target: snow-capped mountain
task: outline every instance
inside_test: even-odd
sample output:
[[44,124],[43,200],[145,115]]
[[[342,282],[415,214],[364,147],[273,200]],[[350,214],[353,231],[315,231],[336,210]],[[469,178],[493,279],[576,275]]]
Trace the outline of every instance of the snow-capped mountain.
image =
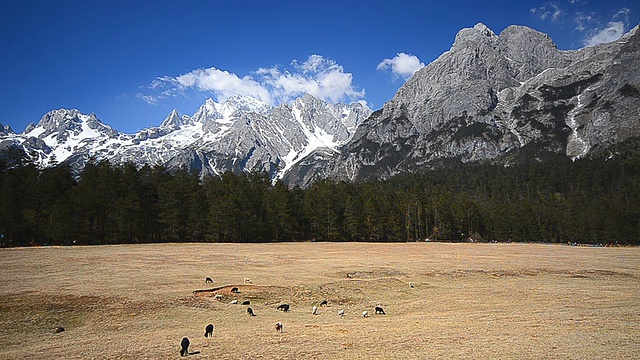
[[251,97],[232,97],[221,103],[209,99],[191,116],[180,114],[174,109],[159,126],[144,129],[134,134],[121,133],[102,123],[94,114],[88,115],[82,114],[77,110],[60,109],[49,112],[36,124],[31,124],[18,135],[5,126],[0,134],[0,151],[11,147],[19,149],[36,163],[42,166],[58,163],[67,163],[79,171],[90,158],[105,159],[115,164],[131,162],[139,166],[146,164],[166,166],[170,170],[182,169],[198,169],[202,175],[217,174],[229,170],[236,172],[245,171],[267,171],[273,179],[281,177],[293,164],[320,147],[334,151],[349,140],[357,127],[372,111],[360,103],[349,104],[331,104],[306,94],[292,103],[273,107]]

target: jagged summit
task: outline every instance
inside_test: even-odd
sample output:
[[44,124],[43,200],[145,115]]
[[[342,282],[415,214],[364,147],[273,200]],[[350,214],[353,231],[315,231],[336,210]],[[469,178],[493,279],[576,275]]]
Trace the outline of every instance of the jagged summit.
[[1,122],[0,124],[0,136],[3,135],[7,136],[5,135],[15,134],[15,133],[12,128],[8,125],[3,125]]

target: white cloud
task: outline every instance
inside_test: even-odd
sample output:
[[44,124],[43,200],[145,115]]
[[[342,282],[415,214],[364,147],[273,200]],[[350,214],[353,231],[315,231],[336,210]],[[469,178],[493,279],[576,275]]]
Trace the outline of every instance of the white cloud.
[[267,103],[272,103],[272,99],[267,89],[249,76],[240,78],[235,74],[212,67],[204,69],[197,69],[173,79],[181,88],[193,88],[202,92],[213,92],[220,101],[235,95],[253,97]]
[[398,53],[394,58],[388,59],[390,58],[385,59],[377,65],[377,70],[388,71],[392,73],[396,76],[401,77],[407,79],[413,75],[413,74],[426,65],[420,61],[419,58],[413,55],[404,53]]
[[357,91],[353,86],[353,78],[352,74],[344,72],[344,68],[332,60],[314,54],[301,64],[296,59],[291,63],[295,72],[282,71],[277,67],[266,69],[259,69],[257,73],[262,76],[263,84],[272,90],[273,94],[281,101],[287,101],[306,93],[327,101],[334,102],[343,101],[347,99],[357,99],[364,96],[364,90]]
[[561,16],[563,15],[563,11],[558,4],[554,3],[546,3],[545,5],[535,8],[531,8],[530,11],[531,14],[538,17],[542,20],[549,20],[553,22],[557,22],[561,20]]
[[[593,46],[598,44],[611,42],[616,40],[626,33],[629,26],[629,16],[631,9],[623,7],[614,14],[605,27],[597,27],[586,31],[586,36],[582,43],[586,46]],[[586,30],[585,26],[580,30]],[[595,21],[592,17],[590,20]]]
[[145,102],[150,105],[156,105],[158,100],[159,99],[155,96],[151,95],[146,95],[142,93],[137,93],[136,96],[139,99],[144,101]]
[[579,31],[585,31],[590,24],[594,23],[595,19],[594,15],[588,15],[580,12],[575,15],[574,20],[576,24],[574,30]]
[[606,28],[601,29],[597,29],[590,31],[587,37],[583,40],[584,45],[588,46],[592,46],[603,43],[606,43],[617,40],[619,38],[626,32],[625,27],[625,23],[621,21],[617,21],[615,22],[610,22]]
[[305,61],[300,63],[296,60],[291,61],[292,70],[282,70],[276,66],[269,68],[261,68],[252,74],[241,77],[233,73],[212,67],[193,70],[185,74],[174,77],[160,77],[156,79],[148,86],[147,90],[158,94],[137,94],[137,97],[150,104],[156,104],[160,99],[174,97],[180,94],[186,96],[188,90],[212,95],[218,102],[235,95],[253,97],[272,105],[291,100],[306,93],[313,95],[321,99],[332,102],[344,101],[349,99],[357,100],[365,95],[364,89],[359,91],[354,88],[352,74],[344,72],[344,68],[332,60],[325,58],[320,55],[312,55]]

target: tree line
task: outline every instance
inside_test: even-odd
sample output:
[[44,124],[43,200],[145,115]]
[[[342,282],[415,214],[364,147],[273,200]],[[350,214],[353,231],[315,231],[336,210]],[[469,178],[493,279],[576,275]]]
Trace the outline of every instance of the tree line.
[[397,176],[384,181],[350,182],[326,179],[315,182],[308,188],[290,188],[280,181],[272,182],[266,173],[224,173],[220,176],[201,178],[198,173],[183,170],[172,173],[160,166],[113,165],[106,161],[90,161],[77,177],[64,165],[42,168],[29,163],[16,165],[0,161],[0,245],[7,246],[180,242],[363,241],[386,242],[424,241],[503,241],[526,242],[573,242],[595,244],[637,244],[640,231],[640,156],[572,160],[560,155],[548,155],[545,160],[508,166],[485,164],[459,164],[440,169]]

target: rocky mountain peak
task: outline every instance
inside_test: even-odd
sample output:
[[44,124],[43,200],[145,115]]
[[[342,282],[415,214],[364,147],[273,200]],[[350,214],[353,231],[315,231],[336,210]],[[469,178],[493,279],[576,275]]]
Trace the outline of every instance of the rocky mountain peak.
[[482,23],[478,23],[472,28],[480,32],[485,36],[490,37],[495,37],[496,35],[493,31],[484,24]]
[[173,109],[171,112],[165,119],[161,124],[160,127],[170,129],[176,129],[180,127],[183,123],[182,119],[179,114],[177,109]]
[[24,133],[29,136],[33,136],[42,139],[51,136],[57,137],[60,141],[64,141],[70,136],[77,135],[85,131],[92,131],[107,136],[114,136],[118,133],[110,127],[101,122],[93,113],[87,115],[82,113],[76,109],[60,109],[53,110],[43,116],[36,126],[29,125]]
[[498,38],[494,32],[483,23],[477,23],[474,27],[470,28],[463,28],[456,34],[452,50],[461,47],[467,47],[470,43],[477,47],[483,43],[490,44],[494,43]]
[[5,135],[15,134],[11,127],[8,125],[3,125],[1,122],[0,124],[0,135]]
[[507,164],[517,158],[516,154],[524,148],[563,153],[572,158],[586,156],[591,150],[615,144],[640,133],[640,121],[637,110],[640,105],[640,38],[637,34],[637,27],[617,41],[577,51],[560,51],[548,35],[523,26],[510,26],[497,35],[482,23],[473,27],[459,30],[451,49],[417,72],[399,90],[394,97],[365,121],[338,155],[318,151],[302,162],[300,168],[291,170],[289,180],[306,186],[318,178],[327,177],[355,180],[379,179],[448,162],[492,161]]

